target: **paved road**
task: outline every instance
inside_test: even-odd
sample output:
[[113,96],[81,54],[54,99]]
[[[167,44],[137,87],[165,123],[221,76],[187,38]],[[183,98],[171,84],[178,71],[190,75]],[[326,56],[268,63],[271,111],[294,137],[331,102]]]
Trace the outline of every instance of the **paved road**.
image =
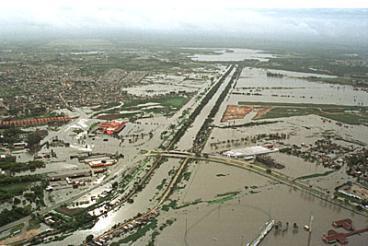
[[[292,186],[297,188],[306,189],[310,191],[313,190],[310,186],[292,177],[286,175],[280,172],[274,170],[270,171],[270,169],[254,164],[250,161],[245,160],[216,155],[210,155],[206,156],[202,155],[196,155],[195,153],[180,151],[151,151],[145,154],[153,156],[158,155],[163,157],[182,158],[190,158],[195,160],[199,160],[219,163],[236,167],[244,169],[258,174],[274,180],[287,185]],[[321,195],[326,195],[318,190],[314,190]]]

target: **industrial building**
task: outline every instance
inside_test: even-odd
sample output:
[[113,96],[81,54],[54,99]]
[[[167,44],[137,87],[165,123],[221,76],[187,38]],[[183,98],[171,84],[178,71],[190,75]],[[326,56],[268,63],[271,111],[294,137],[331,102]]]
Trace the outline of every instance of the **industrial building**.
[[222,154],[229,157],[242,158],[253,158],[258,155],[262,155],[267,154],[274,152],[276,152],[279,150],[276,148],[269,148],[262,146],[253,146],[249,147],[238,149],[231,150],[223,152]]

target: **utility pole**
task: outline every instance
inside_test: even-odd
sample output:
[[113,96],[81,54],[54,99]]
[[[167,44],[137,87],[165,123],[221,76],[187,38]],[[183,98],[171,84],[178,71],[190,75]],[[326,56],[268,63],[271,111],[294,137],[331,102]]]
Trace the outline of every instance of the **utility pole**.
[[185,227],[185,238],[187,235],[187,228],[188,230],[187,223],[187,218],[186,216]]
[[188,227],[187,220],[187,213],[186,215],[185,224],[185,228],[184,241],[185,245],[188,245],[187,238]]
[[308,244],[306,245],[310,246],[311,241],[312,227],[313,220],[314,218],[312,214],[310,217],[309,229],[308,240]]

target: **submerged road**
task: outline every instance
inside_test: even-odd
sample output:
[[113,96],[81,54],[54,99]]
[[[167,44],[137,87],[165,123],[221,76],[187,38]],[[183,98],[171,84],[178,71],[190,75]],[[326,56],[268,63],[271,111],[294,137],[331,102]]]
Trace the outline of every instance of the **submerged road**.
[[[210,110],[214,107],[216,101],[219,97],[223,88],[230,82],[230,78],[233,73],[234,65],[232,65],[227,68],[225,72],[210,88],[204,95],[194,109],[185,124],[181,126],[172,139],[166,149],[172,149],[176,144],[177,147],[185,149],[192,146],[194,137],[200,129],[208,115]],[[175,185],[178,178],[187,165],[189,159],[182,162],[170,183],[170,184],[164,192],[156,208],[158,209],[171,193],[173,188]],[[153,174],[155,169],[160,166],[162,158],[158,156],[152,166],[144,176],[139,180],[139,185],[145,184]],[[74,200],[96,188],[97,187],[93,187],[80,194],[62,202],[63,204]],[[105,236],[109,236],[123,227],[119,224],[118,226],[102,234],[99,238]],[[45,214],[61,205],[57,203],[40,211],[41,214]],[[149,217],[156,213],[156,209],[154,208],[143,214],[141,218]],[[120,204],[124,203],[137,192],[133,189]],[[10,228],[14,224],[8,224],[5,228]],[[88,118],[88,116],[84,115],[80,118]],[[14,223],[17,224],[23,220],[21,220]],[[27,216],[24,220],[29,219]],[[105,180],[104,184],[108,182]]]
[[[297,189],[305,191],[321,199],[355,212],[351,207],[344,206],[329,198],[329,195],[301,181],[277,171],[273,170],[257,165],[245,160],[226,157],[218,155],[206,155],[185,151],[186,150],[192,149],[195,138],[218,102],[226,87],[231,82],[234,72],[229,72],[222,81],[218,81],[219,86],[215,89],[215,93],[208,93],[204,98],[212,94],[209,100],[203,104],[199,104],[193,112],[199,110],[199,114],[193,114],[189,117],[190,127],[186,126],[182,127],[186,131],[178,136],[177,141],[172,141],[166,150],[160,151],[147,151],[146,156],[155,156],[159,159],[164,158],[178,158],[184,160],[176,171],[174,176],[162,194],[157,204],[153,209],[149,209],[138,217],[133,218],[123,223],[116,225],[112,228],[101,235],[95,238],[95,241],[105,243],[115,237],[120,236],[128,231],[126,228],[135,228],[137,221],[140,222],[158,215],[159,210],[164,203],[169,197],[176,184],[178,179],[190,161],[197,160],[218,163],[246,170],[265,177],[278,183],[284,184]],[[367,216],[366,213],[361,215]],[[174,148],[180,150],[172,150]]]
[[[228,67],[224,75],[215,83],[212,86],[202,98],[187,120],[187,121],[176,133],[166,148],[167,151],[174,148],[183,149],[191,149],[193,145],[196,136],[212,111],[224,90],[232,80],[235,66],[233,65]],[[111,229],[96,238],[96,241],[102,240],[103,241],[111,239],[115,235],[121,234],[127,226],[133,226],[137,220],[145,220],[145,218],[149,218],[155,214],[164,202],[168,199],[178,180],[178,179],[185,169],[187,165],[192,158],[188,157],[183,159],[184,160],[176,171],[168,186],[164,191],[157,205],[140,216],[129,220],[124,223],[116,225]],[[157,158],[150,170],[141,181],[143,184],[151,176],[156,168],[161,164],[162,156],[156,154]]]
[[354,210],[354,208],[344,204],[338,202],[329,197],[330,194],[325,193],[320,190],[293,177],[288,176],[280,172],[263,167],[255,164],[250,161],[222,156],[218,155],[199,155],[191,152],[179,151],[149,151],[146,155],[152,156],[157,155],[162,157],[188,159],[219,163],[234,167],[240,168],[257,174],[286,185],[296,189],[302,190],[307,192],[322,200],[326,201],[346,209],[363,216],[368,216],[368,214],[363,211]]

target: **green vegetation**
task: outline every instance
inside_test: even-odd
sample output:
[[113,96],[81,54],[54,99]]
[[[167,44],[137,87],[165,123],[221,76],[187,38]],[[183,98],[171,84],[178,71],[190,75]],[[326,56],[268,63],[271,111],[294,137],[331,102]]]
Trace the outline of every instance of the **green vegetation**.
[[170,200],[170,203],[169,204],[165,204],[162,206],[162,210],[165,211],[169,211],[171,209],[176,209],[177,207],[177,201],[175,200]]
[[[313,49],[303,50],[300,54],[292,56],[288,55],[274,58],[270,58],[268,62],[261,62],[253,60],[245,61],[242,63],[247,66],[262,68],[275,69],[308,73],[337,75],[339,78],[327,79],[322,79],[323,81],[328,82],[342,84],[350,84],[354,85],[367,86],[366,78],[367,80],[368,67],[359,62],[359,58],[347,57],[342,53],[336,52],[329,50],[319,50],[317,53],[314,47]],[[347,63],[337,62],[340,60],[344,60]]]
[[333,84],[350,85],[360,86],[364,87],[368,86],[368,84],[356,79],[351,78],[347,77],[326,78],[323,77],[311,76],[310,77],[306,77],[303,79],[314,82],[321,82]]
[[[44,190],[46,186],[46,183],[42,175],[37,175],[14,176],[0,175],[0,203],[5,201],[10,202],[14,205],[11,210],[6,209],[1,212],[0,217],[0,226],[7,224],[16,220],[24,217],[30,215],[33,210],[31,204],[35,204],[37,208],[44,206]],[[28,205],[24,207],[27,203],[28,200]],[[23,205],[23,207],[19,206]]]
[[23,131],[19,128],[13,126],[11,127],[0,131],[0,135],[2,135],[2,137],[0,137],[0,143],[6,143],[11,144],[22,141],[22,139],[21,135],[25,133],[24,131]]
[[42,139],[46,136],[47,136],[48,132],[46,131],[34,131],[36,132],[31,132],[27,135],[26,140],[27,143],[29,148],[32,150],[36,150],[38,147]]
[[155,241],[156,237],[160,234],[160,231],[162,231],[167,227],[171,225],[175,222],[175,220],[169,219],[167,221],[160,225],[159,230],[155,229],[151,235],[151,239],[148,244],[149,246],[153,246],[155,245]]
[[301,116],[305,115],[314,114],[318,115],[320,111],[316,108],[311,108],[283,107],[274,107],[268,113],[258,118],[261,119],[268,119],[279,118],[295,116]]
[[[223,90],[222,90],[220,95],[216,101],[214,106],[211,110],[207,118],[197,134],[194,141],[192,151],[198,153],[203,149],[206,142],[211,132],[212,127],[211,129],[210,125],[213,121],[213,119],[218,111],[226,96],[232,87],[234,82],[237,81],[243,69],[243,66],[238,66],[232,76],[229,82]],[[204,101],[204,106],[208,102],[211,97],[215,94],[227,77],[232,70],[233,70],[234,66],[232,66],[223,76],[216,85],[212,87],[203,100],[202,100],[200,106]]]
[[234,192],[228,192],[220,194],[216,194],[218,195],[215,197],[220,197],[232,195],[230,196],[234,196],[237,195],[241,192],[237,191],[232,191]]
[[[190,98],[190,96],[172,95],[161,95],[163,96],[158,96],[147,98],[132,98],[125,101],[122,107],[115,108],[101,112],[95,114],[95,115],[100,114],[107,114],[114,118],[124,118],[137,117],[137,115],[143,114],[143,112],[147,114],[152,113],[162,114],[167,115],[172,115],[176,111],[182,107]],[[158,107],[149,108],[145,109],[138,105],[144,104],[148,103],[155,103]],[[131,110],[132,112],[119,113],[121,110]],[[99,116],[102,117],[110,117],[108,116]]]
[[24,227],[24,223],[20,223],[22,224],[19,224],[15,226],[12,228],[11,229],[9,234],[8,235],[1,238],[0,237],[0,241],[6,240],[7,239],[19,233],[20,233],[20,232],[23,228]]
[[[32,112],[25,115],[17,115],[14,119],[20,120],[23,119],[40,118],[56,117],[61,116],[66,116],[62,113],[51,112],[47,113],[45,108],[44,111],[40,112]],[[13,114],[11,115],[16,115],[16,112],[9,112]],[[30,109],[31,111],[33,110],[31,109]]]
[[256,121],[258,122],[251,121],[253,122],[248,122],[243,124],[233,125],[214,126],[214,127],[221,128],[232,128],[245,127],[249,127],[261,125],[265,125],[272,124],[280,122],[281,121]]
[[103,62],[99,62],[95,58],[93,63],[91,62],[81,67],[81,71],[82,75],[102,75],[111,69],[118,68],[130,71],[167,71],[168,69],[172,69],[176,67],[183,67],[182,65],[176,62],[170,61],[163,61],[159,59],[153,58],[140,59],[136,54],[130,55],[122,56],[120,52],[119,56],[114,56],[114,54],[110,54],[108,58],[103,60]]
[[99,126],[99,122],[94,122],[89,128],[87,132],[90,133],[91,133],[97,130]]
[[119,182],[119,192],[124,192],[124,191],[128,184],[135,180],[135,177],[141,173],[147,166],[151,159],[149,158],[147,158],[140,162],[140,163],[132,172],[132,173],[125,175],[123,175],[122,180],[122,182]]
[[225,202],[233,199],[237,196],[238,192],[230,192],[229,194],[225,195],[220,195],[220,196],[218,195],[219,198],[212,200],[208,201],[208,204],[212,205],[213,204],[223,204]]
[[29,205],[30,206],[20,207],[15,207],[10,210],[9,209],[5,209],[1,211],[0,216],[0,226],[2,226],[17,220],[27,216],[31,214],[32,210],[31,206]]
[[171,200],[169,204],[166,204],[162,206],[162,210],[165,211],[169,211],[171,209],[182,209],[182,208],[194,205],[201,203],[202,203],[202,201],[201,199],[197,199],[191,202],[185,203],[181,205],[177,205],[177,201],[175,200]]
[[203,202],[202,201],[201,199],[197,199],[193,201],[188,203],[183,204],[179,206],[176,206],[175,209],[179,209],[190,206],[195,205]]
[[[0,182],[1,186],[0,191],[0,201],[4,201],[23,194],[24,193],[26,199],[31,202],[35,202],[39,205],[43,205],[43,190],[47,184],[43,181],[43,177],[38,175],[16,176],[15,177],[0,175]],[[41,185],[36,185],[32,186],[36,181],[41,181]],[[14,200],[15,204],[20,201]],[[23,192],[28,191],[27,194]]]
[[31,182],[35,182],[44,180],[44,177],[41,175],[30,175],[18,176],[14,176],[0,175],[0,185],[12,184],[16,183]]
[[3,201],[11,199],[16,196],[22,195],[23,193],[24,192],[28,190],[32,183],[30,182],[26,182],[24,183],[14,183],[0,186],[0,201]]
[[251,105],[270,106],[282,106],[289,107],[314,107],[328,109],[331,111],[336,110],[338,111],[340,108],[344,108],[345,110],[349,110],[366,109],[366,107],[354,106],[346,106],[331,104],[319,104],[299,103],[293,103],[273,102],[253,102],[241,101],[237,103],[240,105]]
[[306,115],[313,114],[333,120],[348,124],[368,124],[368,114],[367,107],[353,106],[346,106],[323,104],[309,104],[278,103],[256,102],[239,102],[240,105],[260,105],[269,106],[273,108],[264,115],[256,119],[270,119],[287,117],[296,116],[302,116]]
[[309,179],[313,178],[326,176],[336,171],[334,170],[331,170],[327,171],[323,173],[317,173],[309,175],[302,176],[295,179],[301,180],[305,179]]
[[180,127],[178,131],[176,131],[169,144],[167,149],[172,149],[176,146],[175,145],[181,138],[194,121],[195,119],[200,113],[205,106],[210,100],[219,88],[227,76],[229,75],[233,68],[232,68],[228,70],[218,82],[217,84],[213,86],[203,98],[195,109],[189,116],[187,119],[183,120],[182,127]]
[[22,230],[24,226],[24,223],[21,223],[21,224],[14,226],[10,231],[11,234],[13,234],[17,232],[18,231]]
[[156,189],[161,190],[163,189],[161,188],[163,188],[165,184],[167,179],[163,179],[160,185],[157,186]]
[[177,109],[179,108],[187,102],[188,98],[188,97],[181,96],[177,95],[162,95],[164,96],[160,96],[149,98],[143,98],[131,99],[130,101],[124,102],[124,108],[137,108],[141,104],[151,103],[155,103],[159,104],[164,107],[172,109]]
[[95,218],[88,214],[89,210],[85,209],[75,209],[69,211],[69,210],[64,207],[61,207],[56,210],[52,213],[52,217],[59,223],[56,223],[56,228],[62,230],[66,232],[69,232],[74,231],[78,229],[85,229],[89,228],[94,224]]
[[29,226],[28,224],[27,230],[37,229],[40,228],[41,224],[41,221],[36,216],[32,216],[32,218],[33,219],[29,220]]
[[14,143],[25,141],[28,145],[28,146],[31,150],[35,150],[39,145],[40,141],[48,134],[48,132],[44,130],[37,130],[33,132],[29,132],[23,131],[19,128],[12,126],[12,127],[2,130],[0,130],[0,143],[7,144],[11,147],[12,147]]
[[191,174],[191,172],[188,172],[188,171],[184,173],[183,176],[183,177],[185,181],[189,181]]
[[[178,205],[176,200],[170,200],[170,203],[166,204],[163,205],[161,209],[166,212],[170,210],[171,209],[181,209],[190,206],[202,203],[207,201],[202,201],[201,199],[196,199],[194,201],[182,204],[183,205]],[[208,201],[206,202],[209,204],[221,204],[227,201],[234,199],[239,193],[238,191],[233,191],[235,192],[229,192],[221,194],[216,195],[216,199]]]
[[23,163],[24,162],[6,161],[0,161],[0,169],[7,171],[11,173],[15,173],[20,172],[31,170],[32,171],[36,170],[37,168],[41,168],[45,167],[45,163],[42,161],[37,160],[35,161],[31,161]]
[[359,124],[367,124],[368,122],[368,116],[367,112],[361,113],[362,114],[352,113],[348,112],[350,113],[344,112],[346,113],[330,114],[322,114],[321,116],[337,121],[339,121],[343,123],[356,125]]

